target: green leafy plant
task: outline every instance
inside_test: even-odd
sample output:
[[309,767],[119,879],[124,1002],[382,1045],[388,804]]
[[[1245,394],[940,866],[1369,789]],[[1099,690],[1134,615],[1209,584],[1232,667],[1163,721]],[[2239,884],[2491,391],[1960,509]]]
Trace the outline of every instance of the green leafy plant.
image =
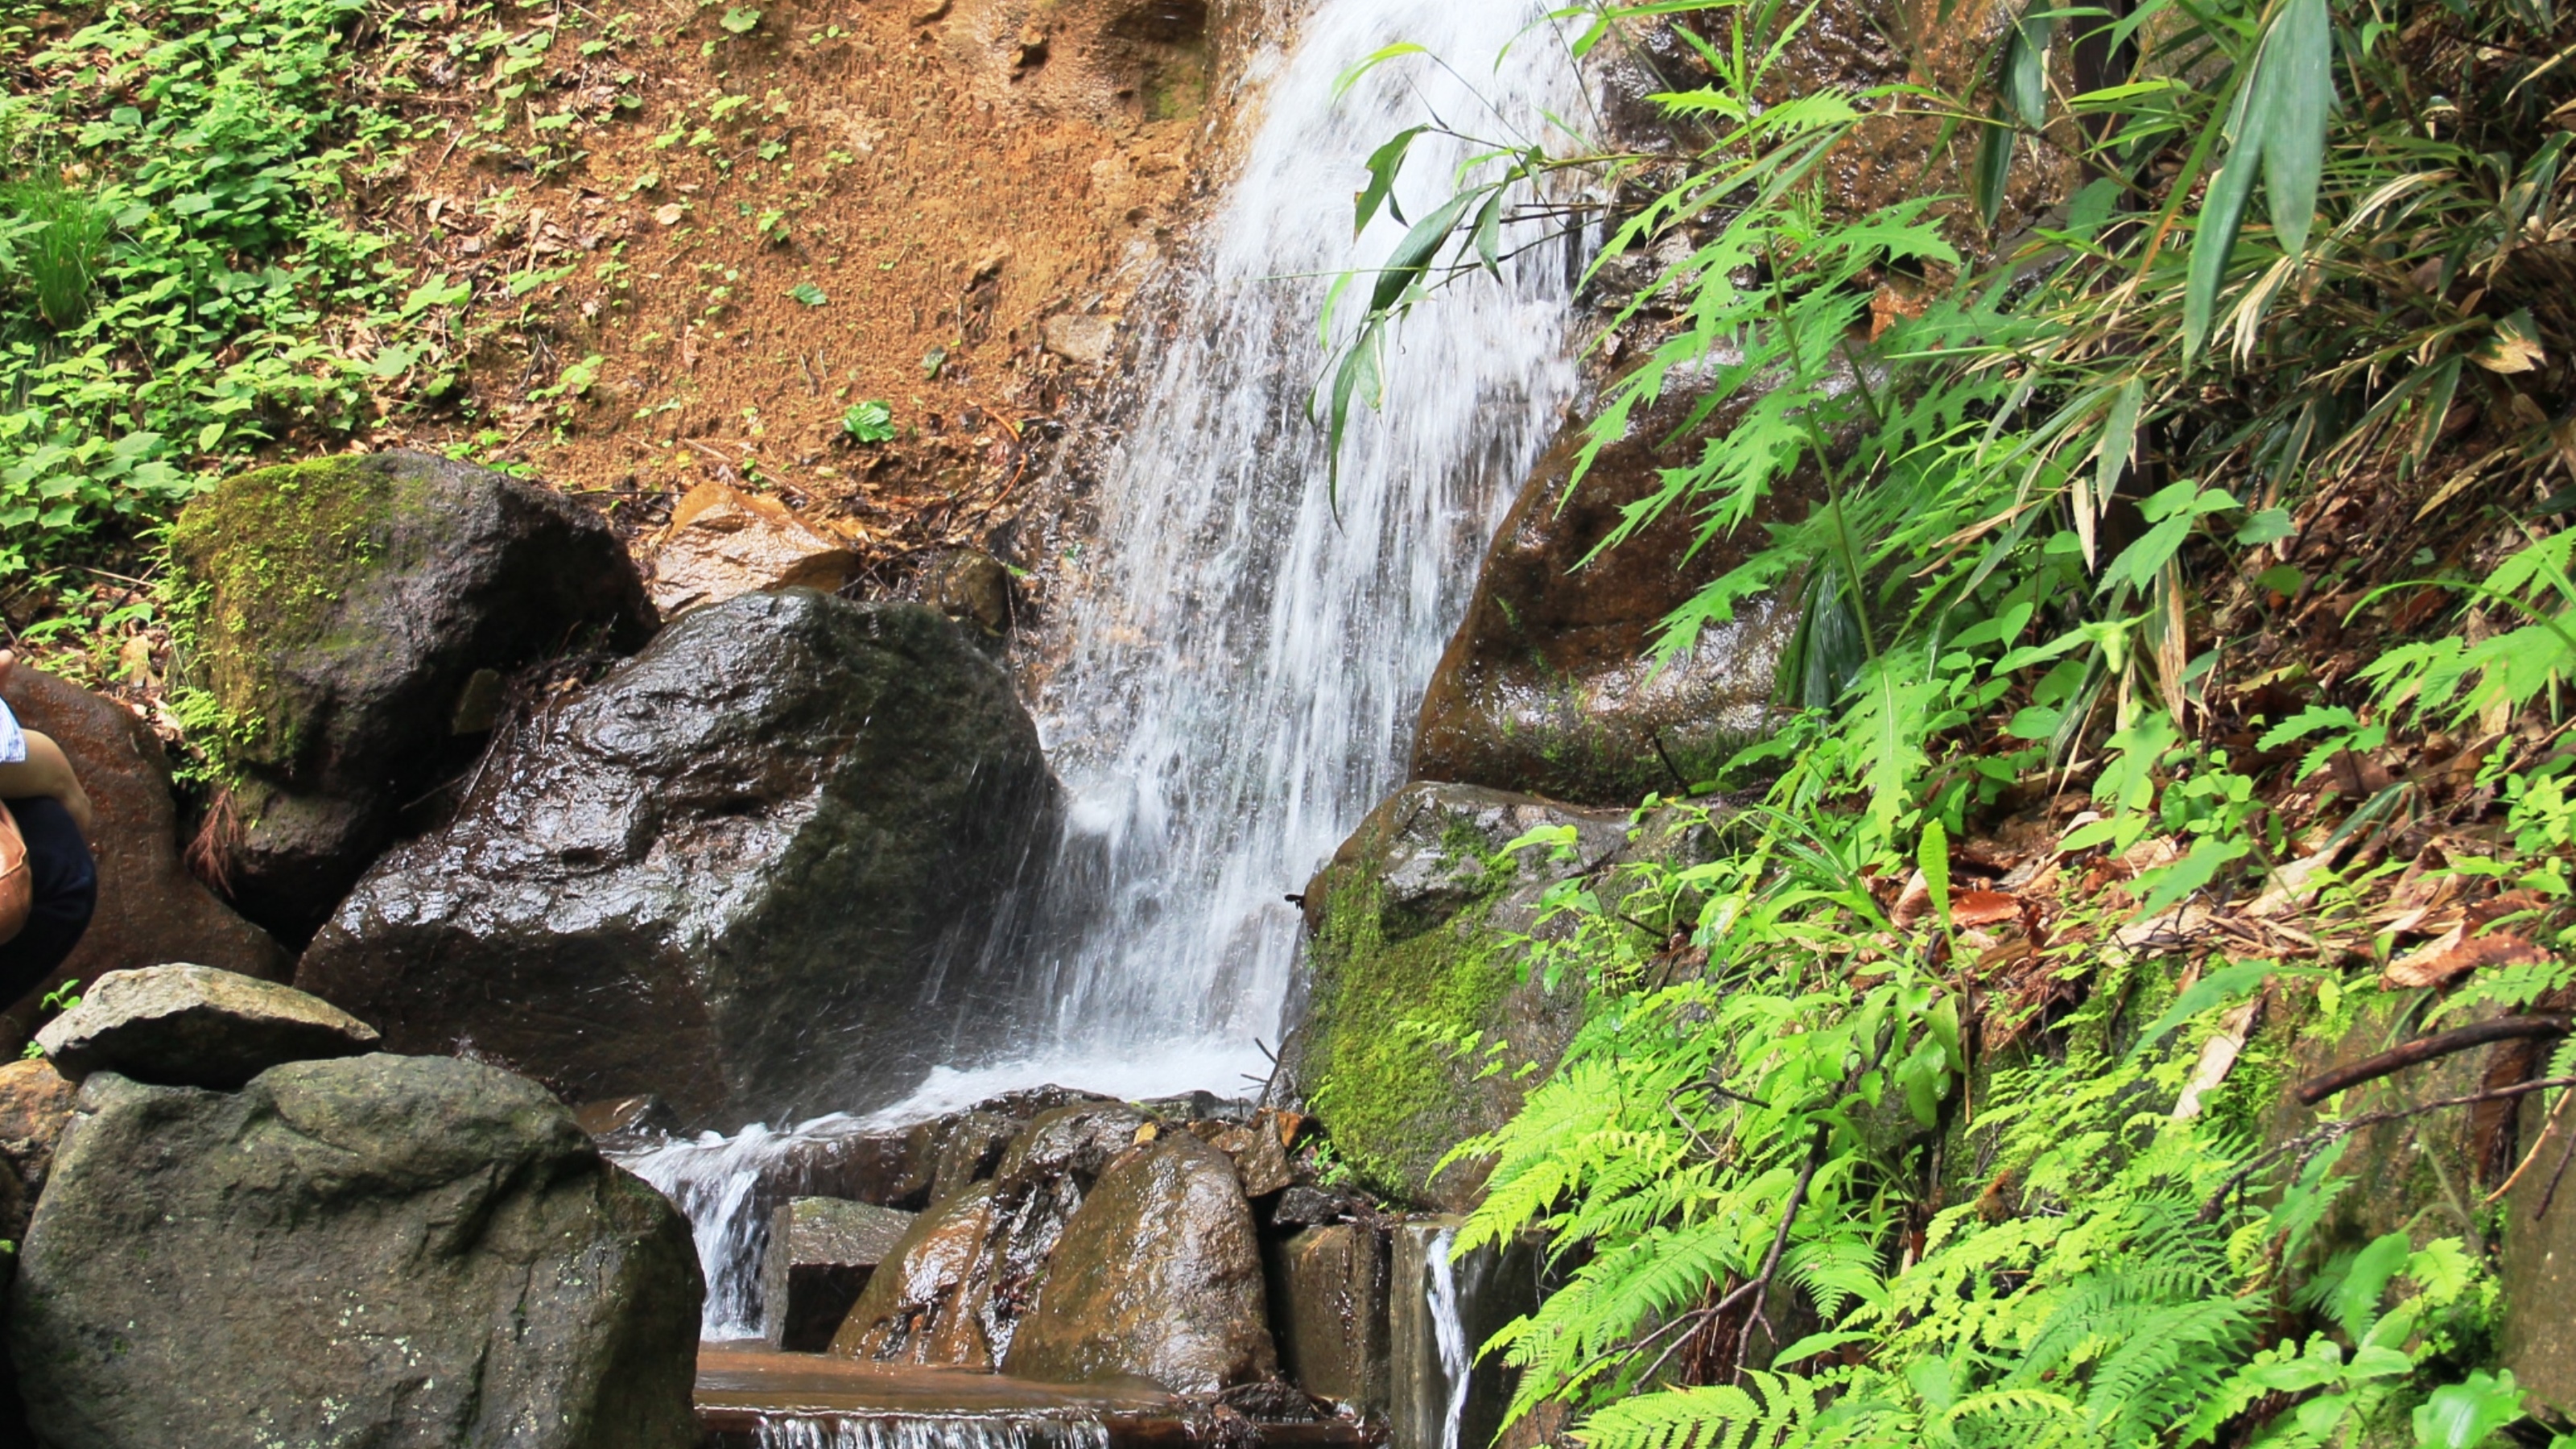
[[843,415],[842,424],[845,434],[858,443],[879,444],[892,441],[897,435],[890,404],[876,400],[863,400],[852,405]]
[[78,325],[89,314],[92,290],[112,228],[112,217],[89,196],[64,184],[58,176],[41,175],[0,187],[0,212],[17,222],[8,240],[9,269],[31,293],[37,316],[57,333]]

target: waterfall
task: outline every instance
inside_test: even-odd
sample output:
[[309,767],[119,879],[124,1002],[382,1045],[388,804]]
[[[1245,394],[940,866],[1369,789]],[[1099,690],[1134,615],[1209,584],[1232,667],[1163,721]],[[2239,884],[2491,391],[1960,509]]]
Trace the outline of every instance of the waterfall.
[[[1119,1091],[1242,1090],[1268,1071],[1256,1040],[1276,1041],[1301,935],[1294,894],[1371,807],[1401,782],[1414,714],[1501,515],[1557,425],[1576,381],[1566,342],[1571,246],[1543,246],[1504,273],[1455,287],[1407,328],[1387,358],[1387,412],[1355,416],[1336,488],[1307,402],[1324,359],[1317,331],[1333,275],[1387,254],[1404,228],[1387,216],[1354,241],[1349,206],[1371,151],[1431,115],[1483,134],[1537,138],[1542,110],[1572,115],[1586,103],[1563,39],[1524,4],[1419,0],[1320,0],[1267,83],[1262,120],[1168,328],[1150,331],[1137,359],[1148,386],[1102,479],[1098,539],[1054,584],[1068,652],[1038,699],[1040,727],[1072,803],[1024,995],[1045,1008],[1035,1041],[969,1075],[989,1090],[1053,1080]],[[1465,144],[1424,136],[1397,197],[1416,218],[1442,199]],[[1426,46],[1456,71],[1413,60],[1380,68],[1336,100],[1336,77],[1399,40]]]
[[[922,1118],[1008,1090],[1051,1081],[1135,1098],[1202,1088],[1241,1096],[1269,1070],[1260,1043],[1277,1041],[1301,932],[1291,895],[1402,776],[1418,700],[1472,590],[1479,558],[1576,388],[1567,324],[1575,256],[1571,244],[1545,245],[1443,296],[1388,349],[1386,413],[1355,416],[1335,487],[1308,398],[1326,359],[1317,328],[1334,275],[1386,256],[1404,229],[1385,215],[1354,240],[1350,206],[1369,155],[1395,133],[1437,114],[1463,130],[1537,140],[1545,111],[1570,116],[1588,104],[1567,47],[1536,4],[1440,0],[1314,0],[1290,49],[1256,63],[1261,121],[1166,308],[1139,321],[1142,397],[1099,478],[1099,533],[1048,585],[1062,656],[1036,702],[1043,737],[1072,805],[1040,911],[1009,1050],[939,1068],[907,1103],[780,1132],[675,1144],[625,1161],[690,1213],[710,1284],[705,1330],[711,1339],[756,1333],[761,1224],[749,1184],[759,1161],[801,1137]],[[1435,207],[1467,147],[1426,134],[1396,196],[1409,217]],[[1337,77],[1397,41],[1422,44],[1455,70],[1413,59],[1382,67],[1336,98]]]
[[1426,1304],[1436,1340],[1447,1395],[1440,1449],[1458,1449],[1469,1394],[1471,1366],[1451,1253],[1457,1229],[1445,1227],[1434,1236],[1427,1254]]

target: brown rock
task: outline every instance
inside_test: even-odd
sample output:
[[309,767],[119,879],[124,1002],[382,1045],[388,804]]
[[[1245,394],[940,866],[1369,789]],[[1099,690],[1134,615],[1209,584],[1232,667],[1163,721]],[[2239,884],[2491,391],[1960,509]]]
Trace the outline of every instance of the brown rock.
[[1111,1162],[1065,1228],[1033,1310],[1019,1326],[1002,1367],[1013,1375],[1065,1383],[1126,1375],[1148,1378],[1176,1392],[1204,1394],[1273,1375],[1277,1359],[1268,1330],[1260,1256],[1249,1207],[1226,1156],[1188,1134],[1174,1132],[1135,1147]]
[[992,1184],[983,1181],[920,1215],[872,1277],[829,1345],[828,1353],[880,1361],[986,1369],[994,1362],[974,1315],[965,1309],[993,1222]]
[[988,638],[997,638],[1008,632],[1014,620],[1013,581],[1008,567],[993,555],[973,550],[962,550],[948,556],[933,571],[925,583],[925,598],[950,618],[971,626]]
[[786,1351],[812,1353],[826,1350],[877,1267],[893,1253],[916,1218],[914,1214],[862,1203],[825,1198],[797,1198],[778,1208],[762,1261],[763,1320],[765,1341]]
[[1296,1180],[1275,1115],[1265,1110],[1248,1125],[1229,1127],[1207,1140],[1232,1159],[1247,1196],[1257,1198],[1281,1191]]
[[0,1159],[6,1170],[0,1172],[0,1240],[22,1241],[30,1213],[49,1173],[56,1144],[70,1118],[77,1089],[48,1062],[37,1058],[0,1064]]
[[1383,1412],[1387,1406],[1389,1257],[1385,1235],[1366,1224],[1345,1223],[1305,1229],[1278,1246],[1273,1256],[1274,1322],[1279,1326],[1282,1371],[1311,1394],[1365,1410]]
[[56,975],[9,1010],[0,1028],[0,1054],[14,1055],[32,1035],[38,997],[67,980],[91,981],[109,971],[177,960],[198,961],[262,979],[283,979],[293,964],[273,940],[222,904],[183,866],[167,756],[156,736],[130,713],[111,701],[24,665],[13,674],[5,699],[26,726],[49,734],[68,754],[96,808],[95,848],[99,878],[98,910],[82,942]]
[[856,558],[840,540],[809,523],[777,501],[709,481],[693,489],[679,502],[652,562],[651,598],[666,617],[745,593],[801,586],[833,593],[849,582],[856,569]]
[[1705,630],[1692,652],[1659,667],[1648,658],[1666,616],[1743,559],[1767,522],[1804,513],[1802,496],[1776,500],[1732,540],[1718,540],[1692,554],[1697,522],[1689,507],[1672,508],[1594,567],[1582,562],[1623,522],[1625,507],[1655,492],[1662,470],[1684,464],[1741,409],[1724,409],[1713,422],[1667,445],[1693,399],[1685,397],[1639,413],[1625,437],[1603,448],[1580,484],[1568,491],[1585,428],[1571,423],[1542,457],[1484,557],[1466,616],[1440,660],[1418,717],[1412,777],[1525,792],[1580,804],[1629,805],[1651,790],[1674,794],[1711,777],[1726,758],[1765,729],[1776,664],[1795,613],[1765,600],[1742,607],[1735,622]]

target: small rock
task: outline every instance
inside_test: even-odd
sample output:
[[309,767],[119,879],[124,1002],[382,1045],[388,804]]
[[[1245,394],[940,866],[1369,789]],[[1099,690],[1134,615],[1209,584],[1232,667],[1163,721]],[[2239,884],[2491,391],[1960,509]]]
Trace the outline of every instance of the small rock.
[[353,1056],[369,1051],[380,1039],[373,1028],[320,999],[289,987],[199,965],[181,963],[109,973],[90,985],[80,1005],[58,1017],[38,1034],[38,1043],[63,1076],[76,1081],[96,1071],[112,1070],[138,1082],[234,1090],[270,1067],[290,1062]]
[[763,1259],[764,1337],[771,1346],[792,1352],[820,1352],[826,1350],[875,1270],[898,1248],[916,1218],[914,1214],[868,1204],[828,1198],[797,1198],[778,1208]]
[[573,1109],[576,1122],[604,1151],[632,1151],[677,1132],[680,1125],[676,1112],[662,1098],[648,1093],[579,1104]]
[[925,598],[944,614],[979,630],[986,638],[997,638],[1009,632],[1014,618],[1013,580],[1008,567],[992,555],[974,550],[962,550],[952,554],[934,569],[926,583]]
[[1233,1160],[1247,1196],[1257,1198],[1281,1191],[1294,1183],[1294,1172],[1273,1120],[1265,1112],[1249,1124],[1230,1128],[1208,1141]]
[[1389,1261],[1384,1235],[1359,1223],[1308,1228],[1278,1246],[1272,1275],[1284,1301],[1274,1305],[1273,1319],[1279,1326],[1283,1372],[1317,1396],[1381,1413],[1386,1408]]
[[666,616],[752,592],[802,586],[830,594],[850,581],[858,562],[843,542],[802,519],[781,503],[710,481],[691,490],[677,506],[652,562],[651,598]]
[[71,1115],[76,1089],[45,1060],[31,1058],[0,1065],[0,1164],[0,1239],[23,1241],[30,1213],[49,1173],[55,1147]]
[[653,218],[656,224],[665,228],[677,227],[687,214],[687,208],[683,203],[666,203],[654,209]]
[[1302,1227],[1336,1223],[1352,1215],[1345,1199],[1311,1186],[1297,1184],[1282,1193],[1271,1214],[1271,1223],[1283,1227]]
[[1047,350],[1081,366],[1096,368],[1105,364],[1116,341],[1117,321],[1115,317],[1073,313],[1066,313],[1047,318],[1042,326],[1042,337]]
[[1146,1377],[1177,1393],[1210,1394],[1275,1373],[1275,1352],[1267,1329],[1262,1266],[1249,1208],[1227,1158],[1187,1133],[1169,1133],[1119,1156],[1104,1170],[1056,1245],[1034,1307],[1019,1325],[1002,1368],[1010,1374],[1049,1381],[1076,1382],[1126,1375]]

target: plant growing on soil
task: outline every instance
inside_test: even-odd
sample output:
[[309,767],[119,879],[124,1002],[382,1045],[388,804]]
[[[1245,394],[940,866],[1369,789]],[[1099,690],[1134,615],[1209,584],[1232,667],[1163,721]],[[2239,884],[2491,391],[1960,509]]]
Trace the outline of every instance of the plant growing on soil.
[[893,441],[897,435],[890,404],[876,400],[864,400],[852,405],[843,415],[842,424],[845,434],[856,442],[867,444],[879,444]]
[[[1618,542],[1678,508],[1714,543],[1804,478],[1817,501],[1666,621],[1662,649],[1677,654],[1757,593],[1794,593],[1804,620],[1781,665],[1782,727],[1729,768],[1761,803],[1723,820],[1732,854],[1566,890],[1529,967],[1591,981],[1594,1018],[1512,1125],[1458,1150],[1499,1162],[1461,1247],[1538,1228],[1556,1245],[1568,1286],[1487,1345],[1523,1370],[1515,1414],[1563,1402],[1592,1449],[1791,1444],[2478,1444],[2527,1409],[2509,1378],[2471,1370],[2491,1351],[2484,1219],[2342,1243],[2320,1234],[2361,1112],[2263,1147],[2278,1078],[2237,1064],[2255,1010],[2292,990],[2321,1039],[2386,997],[2452,987],[2442,1010],[2564,1008],[2571,990],[2564,703],[2575,592],[2545,477],[2576,462],[2562,389],[2575,339],[2576,178],[2566,173],[2569,24],[2545,6],[2296,0],[2027,6],[2005,31],[1987,85],[1947,95],[1921,55],[1906,81],[1852,93],[1787,93],[1781,66],[1818,10],[1780,0],[1664,0],[1561,10],[1581,53],[1668,20],[1697,67],[1656,99],[1695,144],[1681,157],[1495,138],[1374,274],[1317,401],[1336,446],[1355,401],[1375,403],[1392,329],[1445,283],[1501,267],[1533,221],[1606,229],[1591,279],[1627,255],[1659,259],[1634,296],[1606,298],[1603,330],[1637,354],[1603,389],[1584,463],[1670,390],[1741,417],[1638,500],[1589,566],[1619,568]],[[1859,213],[1825,191],[1836,160],[1909,123],[1965,155],[1911,195]],[[1965,874],[1951,847],[2019,811],[2050,832],[2030,879]],[[2562,1041],[2486,1096],[2398,1108],[2447,1113],[2576,1084],[2576,1047]],[[1438,122],[1389,140],[1357,201],[1361,226],[1390,201],[1411,142]],[[2321,612],[2381,643],[2318,660],[2300,631]],[[2458,929],[2398,951],[2435,898]],[[1687,950],[1634,923],[1690,921]],[[2442,589],[2387,590],[2433,565]]]

